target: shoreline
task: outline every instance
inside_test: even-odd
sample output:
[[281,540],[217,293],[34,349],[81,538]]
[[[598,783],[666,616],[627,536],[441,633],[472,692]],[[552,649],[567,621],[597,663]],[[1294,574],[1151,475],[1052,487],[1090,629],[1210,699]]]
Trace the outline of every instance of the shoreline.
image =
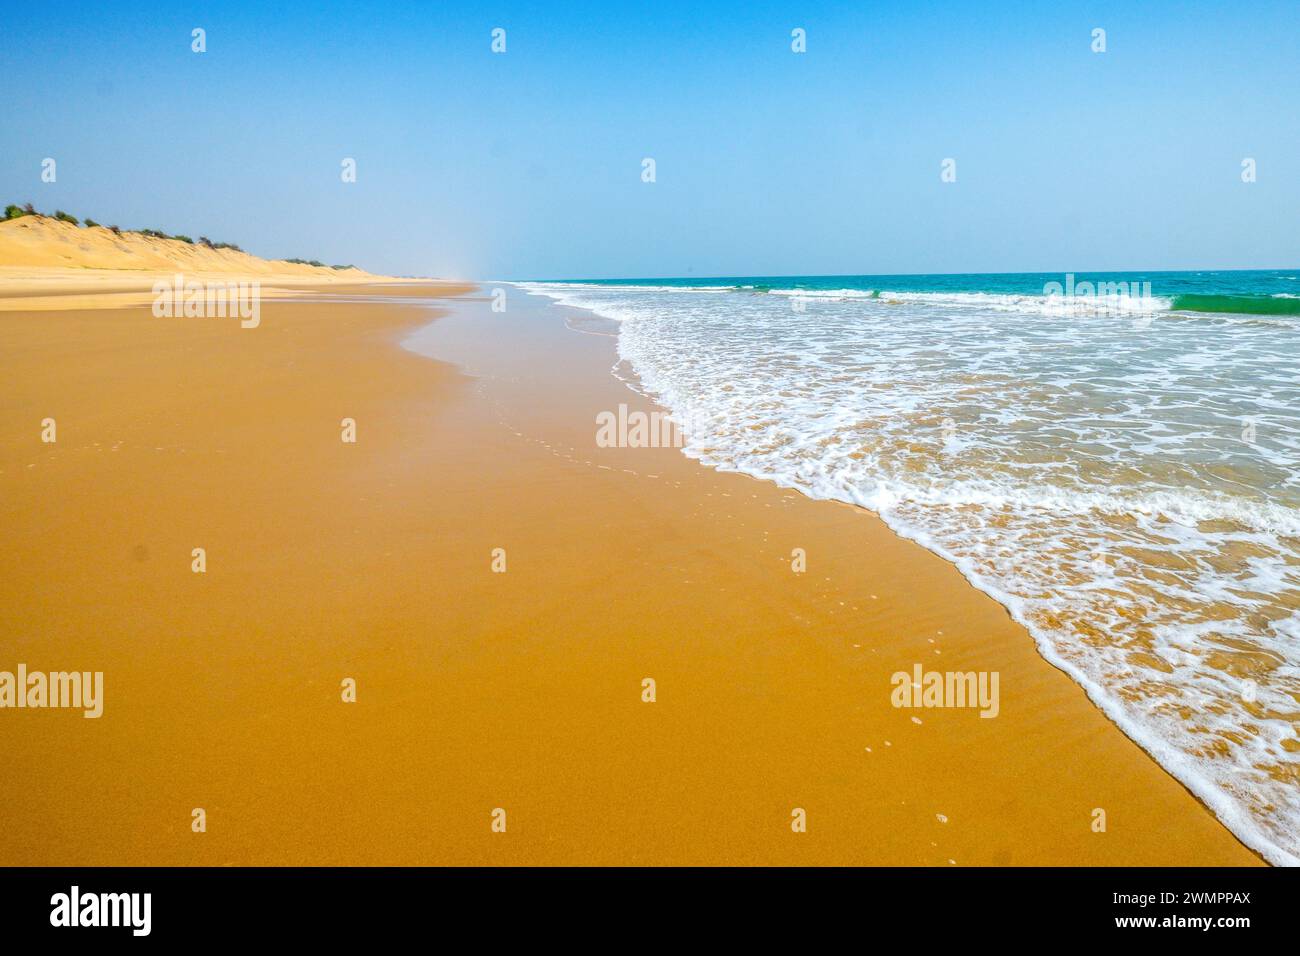
[[[828,501],[859,508],[886,524],[893,533],[937,555],[957,569],[970,586],[998,602],[1012,620],[1022,627],[1044,661],[1070,677],[1087,695],[1091,703],[1224,824],[1253,852],[1274,866],[1295,865],[1296,859],[1287,848],[1285,830],[1270,832],[1244,798],[1235,799],[1217,785],[1213,775],[1172,742],[1141,722],[1123,707],[1124,686],[1113,686],[1096,678],[1051,642],[1052,638],[1030,614],[1029,603],[984,574],[972,557],[953,550],[923,521],[909,520],[887,509],[881,513],[852,488],[761,467],[770,462],[761,453],[750,458],[715,454],[698,447],[684,449],[687,456],[709,468],[738,473],[794,491],[815,501]],[[613,298],[611,313],[599,298],[575,294],[563,283],[522,283],[520,289],[553,300],[557,307],[600,316],[619,327],[621,321],[612,317],[626,314],[629,320],[645,313],[645,303]],[[677,403],[690,410],[691,397],[668,389]],[[1256,808],[1270,796],[1267,790],[1250,795]],[[638,381],[636,391],[654,401],[654,392]],[[620,364],[630,364],[620,348]],[[745,437],[739,438],[741,450],[747,448]],[[632,339],[647,335],[638,331]],[[789,464],[777,458],[775,464]],[[725,448],[727,437],[720,439]],[[656,327],[652,318],[648,327]]]
[[[1252,853],[1270,865],[1286,865],[1268,860],[1268,852],[1286,854],[1254,830],[1254,824],[1206,780],[1193,773],[1193,782],[1184,781],[1168,765],[1182,763],[1183,755],[1164,741],[1129,721],[1103,688],[1078,667],[1057,653],[1046,638],[1034,632],[1023,612],[1010,597],[973,571],[970,562],[953,554],[921,529],[913,528],[860,504],[816,493],[812,489],[791,487],[769,476],[737,468],[736,473],[785,491],[792,491],[812,501],[822,501],[844,506],[878,520],[900,539],[911,542],[943,559],[957,570],[972,588],[996,601],[1013,621],[1022,628],[1044,661],[1064,673],[1080,687],[1094,706],[1119,730],[1142,749],[1163,770],[1175,779]],[[579,327],[566,318],[566,325],[577,333],[610,335],[617,340],[619,321],[602,316],[594,310],[554,303],[560,311],[589,314],[612,327],[601,331]],[[627,360],[619,356],[617,366],[626,366],[628,378],[619,378],[635,394],[649,402],[664,415],[669,414],[656,401]],[[1236,818],[1265,850],[1245,839],[1226,822],[1226,818]],[[712,470],[717,467],[688,454],[701,467]],[[545,298],[542,293],[529,293]]]
[[[782,484],[767,476],[737,470],[731,473],[771,487],[784,494],[791,492],[810,502],[823,502],[849,509],[854,515],[867,517],[882,524],[899,540],[913,544],[940,558],[957,570],[971,588],[995,601],[1024,633],[1024,637],[1046,663],[1060,671],[1078,686],[1098,712],[1104,715],[1112,726],[1145,752],[1146,756],[1164,773],[1174,777],[1156,758],[1145,742],[1129,735],[1104,705],[1093,697],[1094,688],[1089,680],[1062,660],[1057,660],[1050,647],[1041,643],[1028,629],[1012,608],[1002,603],[997,596],[974,581],[958,559],[946,553],[935,543],[925,543],[920,535],[909,534],[868,508],[832,497],[821,497]],[[555,303],[543,296],[530,293],[516,283],[508,283],[514,288],[538,298],[561,316],[564,324],[570,331],[586,335],[603,335],[617,340],[619,322],[587,309]],[[639,399],[651,405],[657,413],[667,416],[666,412],[645,389],[638,375],[618,353],[615,347],[611,372],[620,367],[626,368],[626,375],[612,376]],[[1200,793],[1173,777],[1184,791],[1196,801],[1208,815],[1218,816]],[[716,471],[715,467],[689,456],[687,460],[708,471]],[[1243,842],[1241,846],[1262,863],[1259,852]],[[680,446],[671,450],[681,454]]]
[[[13,771],[0,785],[6,825],[15,834],[0,862],[20,864],[838,864],[952,865],[1261,864],[1188,792],[1106,718],[1071,679],[1041,658],[1030,635],[948,563],[861,509],[845,512],[775,485],[705,467],[674,449],[595,448],[593,410],[651,404],[609,374],[614,348],[607,336],[579,335],[514,294],[501,316],[476,286],[440,303],[435,321],[422,301],[268,300],[260,329],[243,331],[216,320],[157,320],[138,307],[0,315],[7,378],[15,383],[0,472],[14,543],[5,558],[1,628],[30,667],[104,670],[104,717],[75,723],[44,713],[0,714]],[[1001,713],[993,720],[962,711],[892,708],[888,675],[918,663],[1001,674]],[[44,413],[59,417],[59,445],[43,449],[33,441]],[[340,445],[337,422],[346,414],[359,424],[355,447]],[[207,542],[208,571],[190,573],[190,548]],[[358,703],[339,702],[343,676],[357,679]],[[190,809],[207,808],[208,832],[190,831]],[[791,573],[791,548],[807,550],[807,573]],[[510,813],[506,834],[488,827],[495,807]],[[792,808],[807,811],[807,832],[791,831]],[[1093,808],[1107,811],[1107,832],[1092,832]],[[644,677],[655,677],[658,700],[642,702]],[[495,547],[509,556],[505,574],[490,569]]]

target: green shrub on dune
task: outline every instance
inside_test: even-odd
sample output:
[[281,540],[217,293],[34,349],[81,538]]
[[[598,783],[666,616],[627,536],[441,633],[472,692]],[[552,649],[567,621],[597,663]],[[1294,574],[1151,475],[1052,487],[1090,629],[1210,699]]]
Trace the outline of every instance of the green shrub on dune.
[[75,226],[80,225],[80,221],[75,217],[61,210],[56,210],[54,217],[57,221],[67,222]]

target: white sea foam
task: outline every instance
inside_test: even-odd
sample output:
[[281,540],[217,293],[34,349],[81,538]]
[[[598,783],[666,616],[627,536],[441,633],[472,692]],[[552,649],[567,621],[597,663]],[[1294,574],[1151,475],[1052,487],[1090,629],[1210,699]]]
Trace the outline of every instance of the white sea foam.
[[[1300,715],[1300,390],[1295,373],[1300,333],[1293,324],[1168,312],[1168,300],[1116,301],[1101,309],[1054,309],[1039,296],[779,289],[771,291],[531,283],[520,287],[619,321],[619,350],[647,390],[687,428],[685,453],[713,467],[767,478],[815,497],[847,501],[875,510],[898,531],[949,559],[1029,628],[1044,656],[1073,676],[1108,715],[1204,801],[1238,836],[1274,863],[1300,863],[1300,771],[1296,723]],[[794,296],[805,299],[804,312],[790,308]]]
[[921,304],[941,307],[1003,311],[1030,314],[1066,314],[1087,313],[1125,315],[1143,315],[1169,311],[1172,306],[1171,299],[1151,296],[1131,295],[1126,292],[1088,295],[1079,294],[1033,295],[985,293],[943,293],[907,292],[883,290],[872,297],[887,303]]
[[857,299],[869,299],[876,296],[875,290],[845,289],[827,290],[790,288],[792,289],[771,289],[769,294],[787,297],[794,297],[808,299],[827,299],[834,300]]

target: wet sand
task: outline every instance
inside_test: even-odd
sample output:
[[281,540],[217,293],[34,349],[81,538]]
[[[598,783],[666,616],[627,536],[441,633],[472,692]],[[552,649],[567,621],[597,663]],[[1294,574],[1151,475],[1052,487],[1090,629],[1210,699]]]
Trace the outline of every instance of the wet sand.
[[[428,303],[349,285],[344,296],[264,301],[258,329],[227,319],[154,319],[147,307],[0,312],[0,364],[8,394],[0,424],[0,499],[7,546],[0,555],[0,668],[103,670],[104,717],[57,710],[1,710],[0,864],[1060,864],[1259,864],[1214,816],[1096,710],[1074,683],[1039,657],[1028,634],[953,568],[861,511],[701,467],[672,448],[597,448],[597,412],[653,408],[612,376],[614,339],[566,328],[563,310],[511,288],[505,314],[493,313],[484,289],[439,304],[448,313],[431,325]],[[969,709],[893,708],[890,675],[919,663],[929,670],[998,671],[1001,713],[990,720]],[[58,443],[40,443],[43,418],[57,419]],[[340,441],[342,418],[356,419],[357,443]],[[206,548],[207,573],[190,571],[194,547]],[[807,552],[807,572],[791,571],[792,548]],[[192,809],[206,810],[207,832],[191,831]],[[356,680],[357,702],[341,701],[343,679]],[[791,831],[793,809],[806,810],[807,832]],[[493,548],[505,549],[506,573],[492,571]],[[506,833],[492,832],[493,809],[505,809]],[[656,702],[641,701],[645,677],[656,680]],[[1106,832],[1093,832],[1096,808],[1106,811]]]

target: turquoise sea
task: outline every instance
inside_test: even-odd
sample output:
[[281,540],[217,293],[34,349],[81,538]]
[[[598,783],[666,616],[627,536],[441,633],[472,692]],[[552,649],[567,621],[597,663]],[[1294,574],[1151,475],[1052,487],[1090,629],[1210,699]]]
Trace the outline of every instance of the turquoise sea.
[[[689,277],[681,278],[568,280],[561,281],[601,286],[729,289],[761,292],[805,291],[820,296],[839,291],[865,293],[877,297],[898,293],[1024,298],[1044,296],[1044,288],[1054,283],[1066,285],[1065,273],[993,273],[987,274],[916,275]],[[1117,272],[1072,274],[1077,286],[1086,282],[1103,291],[1110,285],[1121,284],[1138,296],[1147,288],[1160,309],[1233,314],[1300,315],[1300,292],[1297,288],[1298,270],[1256,270],[1252,271]]]

